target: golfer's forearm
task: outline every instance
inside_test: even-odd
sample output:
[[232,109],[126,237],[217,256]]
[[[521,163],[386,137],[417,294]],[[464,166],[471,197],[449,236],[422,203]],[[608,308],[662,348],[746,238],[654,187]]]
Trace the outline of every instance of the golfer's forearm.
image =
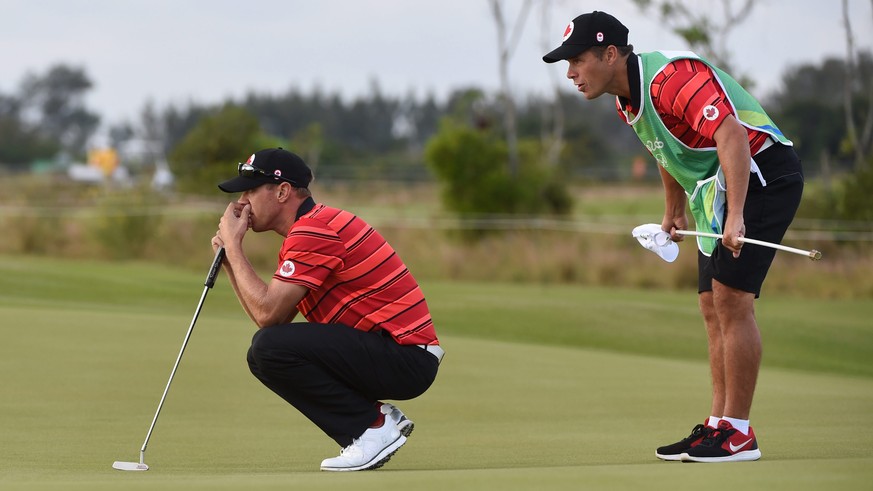
[[246,313],[259,327],[263,327],[266,317],[265,300],[268,286],[258,277],[251,264],[241,249],[232,248],[226,252],[229,265],[227,269],[229,279],[239,301]]
[[256,321],[255,320],[245,303],[243,302],[241,294],[232,267],[226,265],[225,270],[232,288],[236,295],[240,304],[246,313],[252,321]]

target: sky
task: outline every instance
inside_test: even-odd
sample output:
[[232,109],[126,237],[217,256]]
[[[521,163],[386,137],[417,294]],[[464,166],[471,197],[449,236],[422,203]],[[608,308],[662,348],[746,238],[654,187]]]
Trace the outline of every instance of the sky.
[[[325,93],[336,93],[349,100],[370,94],[375,83],[384,94],[444,97],[454,89],[473,86],[495,91],[499,88],[496,27],[487,0],[0,0],[0,75],[0,93],[14,93],[27,73],[42,74],[58,62],[83,68],[94,83],[87,99],[88,108],[100,114],[104,123],[136,122],[147,100],[162,108],[168,104],[217,103],[253,92],[278,95],[293,87],[308,94],[317,88]],[[787,67],[818,62],[829,56],[845,57],[846,51],[840,0],[758,0],[750,17],[733,31],[728,39],[735,71],[749,76],[757,83],[752,92],[761,97],[777,89]],[[556,83],[569,93],[576,89],[565,79],[566,63],[544,64],[541,55],[559,45],[566,24],[577,15],[594,10],[605,10],[620,19],[630,30],[629,41],[638,51],[688,49],[682,40],[660,24],[657,14],[641,12],[630,0],[590,1],[551,0],[548,15],[543,16],[539,0],[526,22],[510,64],[511,88],[516,95],[549,93]],[[848,0],[857,46],[873,49],[873,14],[870,0]],[[694,8],[719,13],[722,0],[687,0]],[[522,0],[503,0],[504,15],[513,25]]]

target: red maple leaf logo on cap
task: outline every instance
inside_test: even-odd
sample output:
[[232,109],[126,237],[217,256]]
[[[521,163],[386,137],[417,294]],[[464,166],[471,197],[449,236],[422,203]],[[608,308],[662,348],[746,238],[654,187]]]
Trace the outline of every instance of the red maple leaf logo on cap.
[[566,42],[571,35],[573,34],[574,30],[574,23],[572,20],[567,26],[562,37],[562,41]]

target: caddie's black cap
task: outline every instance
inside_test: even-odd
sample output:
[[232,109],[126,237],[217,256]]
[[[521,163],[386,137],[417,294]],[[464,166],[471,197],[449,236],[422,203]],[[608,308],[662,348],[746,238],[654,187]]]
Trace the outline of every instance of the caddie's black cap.
[[563,43],[556,49],[543,56],[543,60],[547,63],[552,63],[573,58],[592,46],[627,46],[628,30],[620,21],[611,15],[600,11],[595,11],[577,17],[570,22],[563,34]]
[[[249,157],[245,164],[238,164],[239,175],[217,185],[221,190],[227,193],[234,193],[246,191],[268,183],[290,182],[294,187],[307,188],[313,177],[312,171],[298,155],[279,147],[260,150]],[[243,168],[246,164],[255,170],[247,170]]]

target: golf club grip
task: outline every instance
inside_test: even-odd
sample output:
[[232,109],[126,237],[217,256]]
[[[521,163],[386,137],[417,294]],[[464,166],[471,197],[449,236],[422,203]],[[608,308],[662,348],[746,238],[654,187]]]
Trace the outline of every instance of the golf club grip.
[[225,251],[223,247],[220,247],[217,251],[214,259],[206,279],[203,285],[211,289],[214,285],[219,271],[221,266],[222,261],[225,255]]

